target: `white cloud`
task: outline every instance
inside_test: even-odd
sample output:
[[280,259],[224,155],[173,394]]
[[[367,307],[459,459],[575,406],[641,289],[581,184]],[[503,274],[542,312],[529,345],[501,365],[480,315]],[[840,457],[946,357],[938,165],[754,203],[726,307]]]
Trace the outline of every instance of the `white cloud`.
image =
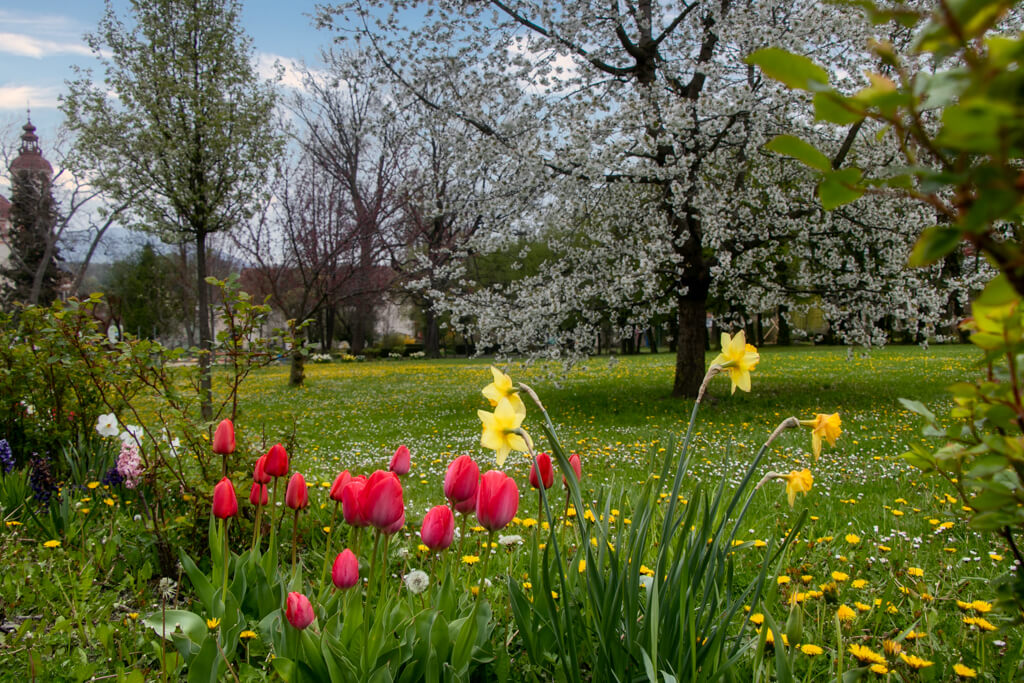
[[33,109],[40,108],[56,108],[58,104],[58,99],[61,89],[55,86],[44,87],[27,85],[7,85],[0,86],[0,110],[11,109],[24,111],[29,104]]
[[[300,90],[304,88],[304,79],[305,67],[301,61],[271,53],[261,52],[256,55],[255,67],[259,76],[264,79],[277,79],[280,70],[281,78],[280,82],[282,86]],[[319,72],[313,71],[316,75]]]
[[37,58],[38,59],[60,54],[69,54],[92,55],[91,49],[79,39],[61,42],[37,38],[25,34],[9,33],[0,33],[0,51],[18,56]]

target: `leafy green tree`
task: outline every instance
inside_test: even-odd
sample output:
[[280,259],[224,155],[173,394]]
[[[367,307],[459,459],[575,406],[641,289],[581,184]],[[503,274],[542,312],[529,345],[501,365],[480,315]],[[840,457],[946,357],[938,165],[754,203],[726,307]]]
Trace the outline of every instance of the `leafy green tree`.
[[196,247],[197,307],[204,418],[211,415],[209,362],[212,343],[207,286],[207,236],[229,229],[249,219],[259,198],[264,195],[265,171],[282,147],[272,124],[275,96],[271,87],[258,81],[252,65],[250,42],[241,27],[238,0],[156,0],[149,2],[131,1],[132,25],[124,24],[109,3],[97,31],[86,38],[105,69],[104,83],[96,84],[87,70],[79,71],[61,105],[71,130],[78,135],[76,166],[91,175],[114,198],[135,198],[130,210],[131,225],[173,243],[190,242]]
[[165,256],[158,254],[152,244],[147,243],[141,250],[127,259],[112,264],[104,289],[112,312],[126,332],[133,333],[140,338],[152,339],[157,336],[173,331],[179,321],[173,306],[174,293],[174,267]]

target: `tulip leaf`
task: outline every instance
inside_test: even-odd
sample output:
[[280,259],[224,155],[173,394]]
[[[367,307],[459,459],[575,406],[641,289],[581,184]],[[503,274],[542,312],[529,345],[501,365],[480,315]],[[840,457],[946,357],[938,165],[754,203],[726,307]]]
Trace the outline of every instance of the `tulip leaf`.
[[812,90],[818,89],[828,83],[828,74],[824,69],[805,56],[794,54],[782,49],[774,47],[769,47],[757,51],[749,55],[745,61],[760,68],[768,77],[781,82],[791,89]]
[[792,157],[810,167],[826,173],[831,170],[831,163],[825,155],[809,143],[795,136],[789,135],[778,135],[765,145],[766,149],[783,155]]
[[182,610],[167,610],[163,612],[157,612],[141,620],[143,624],[149,627],[166,640],[171,640],[173,634],[179,627],[191,641],[197,644],[201,643],[206,636],[208,630],[204,619],[193,612]]
[[913,249],[908,262],[911,267],[925,266],[935,262],[949,254],[961,243],[961,233],[958,229],[947,226],[932,226],[923,231]]
[[179,554],[180,561],[184,570],[192,584],[202,603],[208,612],[213,613],[215,592],[211,583],[205,574],[199,570],[195,564],[183,550]]

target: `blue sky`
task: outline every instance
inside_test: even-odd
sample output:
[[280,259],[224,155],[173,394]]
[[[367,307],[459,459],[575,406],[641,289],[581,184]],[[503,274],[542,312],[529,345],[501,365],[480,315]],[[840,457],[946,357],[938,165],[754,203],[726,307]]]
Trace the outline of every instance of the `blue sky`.
[[[26,104],[31,103],[33,121],[39,129],[44,147],[49,133],[55,130],[60,120],[57,98],[64,88],[64,81],[73,77],[72,65],[98,66],[83,38],[83,34],[94,30],[104,11],[103,0],[39,0],[35,3],[8,3],[0,9],[0,124],[24,123]],[[315,9],[314,1],[286,2],[263,0],[243,0],[243,23],[253,42],[257,64],[266,75],[277,58],[287,66],[291,60],[317,61],[321,47],[327,46],[333,38],[331,34],[315,29],[309,16]],[[115,0],[114,5],[120,16],[127,17],[129,5],[125,0]]]

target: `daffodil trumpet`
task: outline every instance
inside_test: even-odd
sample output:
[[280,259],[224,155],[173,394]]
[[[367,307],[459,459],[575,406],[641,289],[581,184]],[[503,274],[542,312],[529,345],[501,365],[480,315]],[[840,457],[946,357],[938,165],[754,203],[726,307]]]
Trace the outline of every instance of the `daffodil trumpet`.
[[805,469],[801,470],[794,470],[787,474],[772,472],[767,473],[758,483],[755,487],[755,491],[761,488],[765,483],[775,480],[785,481],[787,497],[790,507],[794,506],[797,493],[809,493],[813,484],[813,477],[809,469]]
[[712,362],[712,367],[719,366],[719,371],[727,371],[730,376],[732,394],[738,388],[746,392],[750,392],[750,372],[754,370],[759,361],[759,354],[753,345],[746,343],[745,332],[741,330],[734,337],[723,332],[721,336],[721,352]]

